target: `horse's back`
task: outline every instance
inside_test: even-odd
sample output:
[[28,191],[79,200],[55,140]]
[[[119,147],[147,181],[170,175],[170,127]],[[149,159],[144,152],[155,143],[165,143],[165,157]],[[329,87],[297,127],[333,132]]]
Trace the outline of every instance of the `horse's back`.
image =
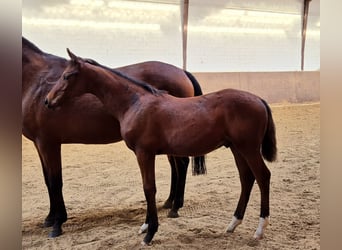
[[148,83],[150,83],[155,87],[162,90],[166,90],[171,95],[179,97],[189,97],[194,96],[194,88],[190,79],[183,70],[173,65],[167,63],[156,61],[148,61],[118,68],[116,69],[123,73],[129,75],[134,78],[137,78]]
[[[177,120],[183,119],[184,124],[193,124],[193,127],[197,128],[198,133],[204,132],[208,128],[212,128],[218,131],[222,131],[219,137],[224,135],[228,140],[236,140],[239,136],[239,141],[243,136],[247,141],[249,137],[257,138],[258,143],[263,138],[268,122],[268,112],[261,98],[249,92],[235,89],[225,89],[210,93],[205,95],[188,98],[176,98],[169,95],[165,103],[161,102],[160,106],[172,113],[178,118]],[[165,119],[169,123],[171,119]]]

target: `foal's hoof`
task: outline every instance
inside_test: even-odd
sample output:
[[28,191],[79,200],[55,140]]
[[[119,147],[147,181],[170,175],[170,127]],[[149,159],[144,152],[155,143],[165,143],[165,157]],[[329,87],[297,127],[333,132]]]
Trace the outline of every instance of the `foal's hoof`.
[[145,247],[150,246],[152,245],[150,241],[150,243],[147,243],[144,241],[141,242],[141,247]]
[[231,221],[226,230],[226,232],[231,233],[233,233],[237,226],[241,224],[242,222],[242,220],[238,219],[234,216],[233,217]]
[[267,226],[269,223],[269,217],[262,218],[262,216],[259,220],[259,224],[257,230],[256,230],[254,235],[254,239],[259,240],[263,239],[265,230]]
[[147,232],[148,228],[148,224],[146,223],[144,223],[140,228],[138,234],[142,234]]
[[264,234],[259,234],[255,233],[254,235],[254,239],[257,240],[262,240],[264,238]]
[[178,218],[179,216],[178,212],[176,211],[170,210],[167,217],[170,218]]
[[60,226],[59,228],[55,228],[49,233],[48,237],[50,238],[54,238],[60,236],[62,234],[62,230]]
[[144,246],[150,246],[152,245],[152,241],[153,237],[154,234],[147,233],[144,238],[141,244]]

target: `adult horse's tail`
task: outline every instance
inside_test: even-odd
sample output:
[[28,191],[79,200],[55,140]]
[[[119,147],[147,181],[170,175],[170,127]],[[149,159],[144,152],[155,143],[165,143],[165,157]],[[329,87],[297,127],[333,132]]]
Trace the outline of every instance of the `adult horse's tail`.
[[266,160],[270,162],[275,161],[277,156],[276,137],[275,125],[273,119],[270,107],[269,106],[266,101],[262,100],[267,110],[268,116],[268,123],[265,135],[263,139],[261,150],[263,156]]
[[185,73],[192,83],[194,88],[194,95],[197,96],[203,95],[203,93],[199,83],[195,77],[189,72],[185,70],[184,71]]
[[[193,175],[197,175],[206,174],[205,156],[195,156],[197,157],[192,157],[192,173]],[[199,83],[193,75],[189,72],[185,70],[184,71],[185,73],[192,83],[193,85],[194,91],[194,95],[197,96],[203,95],[203,93]]]

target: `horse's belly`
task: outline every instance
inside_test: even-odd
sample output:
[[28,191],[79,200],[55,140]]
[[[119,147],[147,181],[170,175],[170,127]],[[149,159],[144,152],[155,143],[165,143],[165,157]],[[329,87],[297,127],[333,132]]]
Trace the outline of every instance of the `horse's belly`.
[[61,135],[61,143],[72,143],[93,144],[103,144],[114,143],[122,140],[120,133],[96,133],[92,132],[93,133],[84,133],[74,134],[76,133],[69,134],[65,134]]
[[96,144],[104,144],[117,142],[123,139],[122,138],[120,133],[119,124],[115,122],[103,123],[90,123],[86,124],[82,122],[78,122],[78,124],[73,124],[71,128],[69,123],[69,125],[65,123],[65,127],[60,128],[61,133],[61,137],[62,143],[75,143]]
[[167,145],[166,154],[170,154],[180,156],[197,156],[206,154],[226,144],[225,137],[219,133],[214,134],[216,133],[204,133],[200,134],[200,132],[196,137],[195,135],[191,136],[192,133],[188,133],[190,136],[186,136],[172,140],[172,138]]

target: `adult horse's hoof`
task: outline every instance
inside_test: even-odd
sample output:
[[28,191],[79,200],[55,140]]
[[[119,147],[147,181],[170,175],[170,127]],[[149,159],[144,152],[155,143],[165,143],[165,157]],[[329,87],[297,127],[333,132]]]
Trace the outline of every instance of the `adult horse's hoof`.
[[58,228],[53,228],[53,230],[49,233],[48,237],[50,238],[54,238],[60,236],[62,234],[62,230],[61,227],[56,227]]
[[164,209],[171,209],[172,207],[172,201],[168,200],[167,199],[162,207]]
[[176,211],[170,210],[167,217],[170,218],[178,218],[179,216],[178,212]]
[[43,227],[48,228],[46,227],[50,227],[54,225],[54,220],[52,220],[46,219],[44,222]]

